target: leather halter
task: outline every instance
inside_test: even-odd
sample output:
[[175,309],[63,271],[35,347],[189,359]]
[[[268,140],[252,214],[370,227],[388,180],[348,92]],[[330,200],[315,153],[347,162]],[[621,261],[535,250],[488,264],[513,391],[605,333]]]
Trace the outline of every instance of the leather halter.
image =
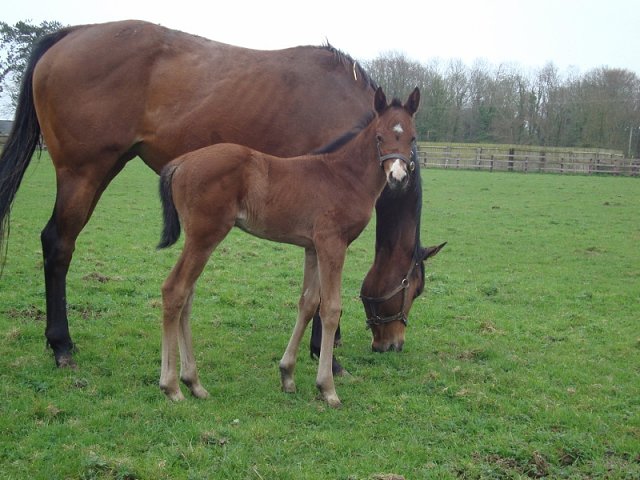
[[[409,278],[420,262],[414,259],[406,275],[398,286],[390,292],[380,297],[370,297],[360,294],[360,298],[363,303],[371,313],[367,318],[366,323],[368,328],[388,324],[394,321],[400,320],[406,327],[408,323],[408,319],[405,310],[408,288],[410,284]],[[395,314],[386,316],[380,316],[378,312],[378,306],[396,296],[402,291],[402,304],[399,312]]]

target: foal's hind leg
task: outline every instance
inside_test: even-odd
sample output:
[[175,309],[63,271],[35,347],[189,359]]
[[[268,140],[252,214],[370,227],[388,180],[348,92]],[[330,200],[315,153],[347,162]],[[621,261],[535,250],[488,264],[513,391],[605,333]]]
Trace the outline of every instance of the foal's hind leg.
[[189,322],[192,303],[194,295],[194,288],[191,292],[182,311],[180,319],[180,327],[178,337],[181,362],[180,365],[180,379],[189,389],[194,396],[198,398],[207,398],[209,394],[201,385],[198,377],[195,359],[193,352],[191,331]]
[[[195,283],[204,268],[211,253],[219,241],[207,247],[196,247],[187,237],[183,251],[178,261],[162,286],[163,306],[163,328],[160,388],[171,400],[177,401],[185,399],[179,388],[177,372],[177,353],[179,341],[181,349],[181,360],[186,363],[186,367],[182,371],[182,377],[195,395],[201,397],[207,396],[207,392],[200,385],[196,372],[195,359],[192,353],[191,336],[188,322]],[[195,390],[190,386],[188,382],[195,386]]]
[[298,314],[295,326],[286,349],[279,365],[281,376],[281,381],[282,387],[285,392],[292,393],[296,390],[294,378],[294,373],[298,349],[305,330],[309,322],[317,308],[320,301],[320,294],[316,252],[310,248],[305,251],[305,261],[303,285],[302,293],[298,305]]

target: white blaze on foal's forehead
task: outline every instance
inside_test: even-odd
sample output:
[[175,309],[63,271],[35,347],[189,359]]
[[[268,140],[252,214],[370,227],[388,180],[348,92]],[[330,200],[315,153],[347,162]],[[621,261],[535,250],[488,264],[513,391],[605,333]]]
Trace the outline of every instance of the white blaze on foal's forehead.
[[393,127],[393,131],[399,134],[403,133],[404,131],[404,130],[401,124],[399,123]]

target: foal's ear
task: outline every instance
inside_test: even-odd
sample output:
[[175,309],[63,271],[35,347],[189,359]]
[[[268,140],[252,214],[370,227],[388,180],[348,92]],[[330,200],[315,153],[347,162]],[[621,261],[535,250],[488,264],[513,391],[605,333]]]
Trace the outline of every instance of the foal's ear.
[[430,246],[422,249],[421,255],[422,257],[422,261],[426,260],[430,257],[434,256],[448,243],[446,242],[436,246]]
[[387,107],[387,102],[386,97],[382,89],[382,87],[378,87],[375,93],[374,104],[375,111],[379,114],[382,114]]
[[408,100],[405,104],[405,108],[409,111],[411,115],[415,114],[418,109],[420,100],[420,91],[417,86],[409,96]]

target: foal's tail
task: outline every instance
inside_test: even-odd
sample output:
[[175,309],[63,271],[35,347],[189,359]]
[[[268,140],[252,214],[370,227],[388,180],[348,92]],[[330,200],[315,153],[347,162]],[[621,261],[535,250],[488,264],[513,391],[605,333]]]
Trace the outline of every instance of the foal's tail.
[[25,172],[36,149],[40,144],[40,135],[41,131],[35,108],[33,90],[33,75],[37,63],[50,48],[68,34],[71,30],[65,29],[43,37],[35,46],[23,75],[15,117],[11,132],[0,156],[0,272],[6,256],[6,242],[9,232],[9,222],[11,207]]
[[160,180],[160,195],[163,212],[163,228],[161,240],[157,247],[159,249],[166,248],[176,243],[180,235],[181,230],[178,213],[173,200],[172,189],[172,179],[177,166],[171,164],[162,169]]

